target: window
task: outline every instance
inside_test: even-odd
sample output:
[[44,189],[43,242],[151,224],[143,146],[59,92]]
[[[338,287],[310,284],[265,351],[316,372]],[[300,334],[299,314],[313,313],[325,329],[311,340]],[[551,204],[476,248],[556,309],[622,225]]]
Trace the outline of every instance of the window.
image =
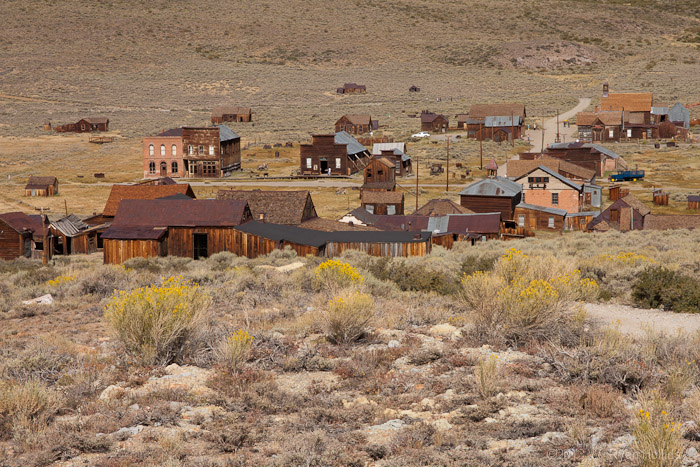
[[549,177],[528,177],[528,183],[532,184],[536,184],[549,183]]
[[552,205],[558,205],[558,193],[552,193],[552,199],[551,201]]
[[192,155],[194,154],[193,147],[194,146],[190,145],[188,147],[188,152],[191,156]]
[[200,155],[204,155],[204,147],[203,145],[199,145],[199,152],[198,150],[199,154]]
[[525,226],[525,215],[521,214],[518,217],[518,226],[523,227]]
[[548,219],[548,228],[554,228],[554,217],[552,216],[551,215]]
[[365,208],[367,211],[368,212],[372,214],[374,213],[374,205],[369,204],[371,205],[366,205]]
[[174,143],[171,147],[171,154],[172,156],[176,156],[177,154],[177,147]]
[[612,209],[610,212],[610,221],[613,222],[618,222],[620,217],[620,211],[617,209]]
[[341,169],[341,158],[336,158],[335,161],[335,168],[337,169]]
[[150,156],[154,156],[154,146],[155,145],[151,144],[149,146],[149,154]]
[[156,165],[154,161],[151,161],[149,164],[149,174],[155,174],[156,172]]
[[214,151],[214,147],[215,146],[211,145],[209,147],[209,155],[212,156],[215,154]]
[[174,161],[171,164],[171,173],[174,174],[178,174],[178,163]]
[[161,144],[160,149],[160,154],[161,156],[165,156],[166,152],[165,145],[163,144]]
[[310,158],[306,158],[306,167],[307,169],[311,169],[312,167],[312,159]]
[[614,138],[614,130],[610,129],[609,132],[609,138],[612,139]]
[[627,137],[630,138],[632,137],[632,129],[627,129]]
[[390,215],[395,215],[396,213],[396,206],[394,205],[387,205],[387,214]]

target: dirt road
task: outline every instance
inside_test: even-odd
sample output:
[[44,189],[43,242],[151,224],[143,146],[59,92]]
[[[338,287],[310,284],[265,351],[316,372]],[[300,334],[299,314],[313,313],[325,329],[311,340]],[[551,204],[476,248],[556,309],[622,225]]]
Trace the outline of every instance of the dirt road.
[[[575,107],[559,115],[560,126],[559,131],[563,134],[572,132],[569,128],[564,129],[563,125],[563,121],[574,117],[577,113],[582,111],[589,107],[591,100],[590,98],[579,98],[579,104]],[[544,121],[544,146],[546,147],[550,144],[555,142],[557,130],[557,117]],[[528,136],[532,145],[531,152],[540,152],[542,147],[542,132],[539,125],[537,130],[532,129],[526,131],[526,140]]]
[[679,313],[657,310],[635,308],[623,305],[605,304],[586,304],[585,309],[589,316],[603,325],[619,324],[619,328],[623,333],[640,336],[645,334],[645,329],[649,328],[669,334],[673,334],[680,330],[686,333],[694,333],[700,331],[700,314]]

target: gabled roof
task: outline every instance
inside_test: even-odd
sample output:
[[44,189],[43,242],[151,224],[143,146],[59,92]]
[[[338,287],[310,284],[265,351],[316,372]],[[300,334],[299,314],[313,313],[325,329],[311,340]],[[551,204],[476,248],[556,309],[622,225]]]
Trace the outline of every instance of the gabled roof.
[[688,195],[687,200],[687,201],[692,202],[700,202],[700,195]]
[[562,150],[571,149],[581,149],[579,148],[591,149],[591,152],[598,152],[603,154],[611,158],[615,159],[619,158],[619,155],[613,151],[608,149],[603,146],[599,144],[590,143],[572,142],[567,143],[553,143],[548,146],[548,149]]
[[390,190],[394,190],[396,186],[395,180],[391,180],[387,181],[373,182],[363,183],[360,189],[379,190],[384,190],[388,191]]
[[375,157],[376,162],[381,164],[387,167],[387,168],[394,169],[395,165],[391,161],[384,157]]
[[350,216],[354,217],[364,223],[364,224],[371,225],[375,223],[378,216],[372,213],[369,213],[365,208],[359,207],[354,209],[342,217]]
[[366,85],[359,85],[355,83],[345,83],[343,87],[343,89],[365,89],[366,91]]
[[647,206],[638,199],[632,195],[630,193],[624,197],[620,199],[624,202],[631,207],[639,212],[643,216],[648,215],[651,211]]
[[344,131],[336,132],[334,138],[335,144],[347,144],[347,154],[352,155],[361,153],[365,152],[369,152],[367,149],[348,133]]
[[582,191],[582,185],[580,185],[563,176],[544,165],[539,165],[529,171],[525,174],[519,177],[515,180],[516,182],[526,177],[535,171],[540,170],[546,173],[552,177],[567,185],[572,188],[578,191]]
[[577,126],[593,126],[599,119],[601,123],[606,126],[618,126],[622,125],[622,111],[601,111],[599,112],[579,112],[577,115],[576,122]]
[[402,153],[406,152],[406,142],[393,142],[389,143],[374,143],[372,149],[372,155],[381,155],[381,151],[386,150],[393,150],[398,149]]
[[412,215],[422,215],[430,217],[439,216],[443,216],[451,214],[468,214],[474,212],[448,199],[432,199],[415,211],[414,211]]
[[19,233],[23,233],[25,231],[31,231],[35,228],[36,224],[27,214],[20,212],[12,212],[0,214],[0,218],[6,223],[14,230]]
[[219,129],[219,136],[220,142],[231,141],[229,140],[240,139],[240,136],[225,125],[216,125]]
[[487,165],[487,170],[491,170],[494,171],[498,170],[498,165],[494,158],[492,157],[489,161]]
[[487,117],[492,116],[518,116],[523,120],[526,116],[525,105],[517,103],[503,103],[499,104],[474,104],[470,107],[469,114],[469,120],[483,120]]
[[425,112],[420,114],[421,123],[431,123],[440,117],[444,118],[445,120],[449,120],[448,119],[445,115],[429,112],[427,113]]
[[232,106],[215,106],[212,111],[212,117],[221,117],[224,115],[246,115],[251,113],[251,107],[246,107]]
[[183,134],[183,129],[181,128],[174,128],[162,132],[156,135],[156,136],[169,137],[173,137],[182,136]]
[[156,199],[183,193],[191,198],[196,198],[189,184],[178,184],[174,185],[113,185],[102,215],[112,217],[116,215],[120,201],[127,199]]
[[370,114],[345,114],[344,117],[346,117],[352,124],[357,125],[369,125],[371,122],[371,118]]
[[550,214],[561,216],[566,216],[568,212],[567,210],[550,207],[544,207],[530,204],[526,203],[520,203],[516,205],[516,209],[518,208],[539,211],[544,212]]
[[466,187],[459,193],[460,195],[477,196],[494,196],[513,197],[522,192],[522,186],[505,178],[498,176],[494,178],[486,178],[476,182]]
[[45,188],[50,185],[53,185],[57,180],[55,176],[30,176],[26,185],[24,189],[38,189]]
[[373,227],[388,231],[427,232],[442,234],[447,233],[455,233],[464,234],[468,232],[477,233],[498,233],[500,229],[500,223],[501,213],[484,213],[452,214],[441,216],[435,216],[411,215],[407,216],[395,215],[376,215]]
[[362,203],[367,204],[402,204],[404,199],[404,195],[402,192],[392,191],[363,191],[361,195],[361,199]]
[[376,231],[377,229],[369,226],[355,225],[350,225],[349,223],[317,217],[304,221],[300,226],[300,227],[313,230],[318,230],[327,232],[344,231]]
[[299,225],[305,220],[304,215],[308,204],[310,206],[309,212],[313,213],[305,219],[316,217],[316,212],[309,190],[287,191],[270,191],[254,190],[250,191],[240,190],[219,190],[216,199],[237,200],[247,202],[254,220],[260,220],[260,214],[264,214],[265,222],[290,225]]
[[70,215],[60,219],[51,223],[51,227],[59,231],[66,236],[72,237],[77,235],[84,231],[94,228],[84,222],[74,214],[70,214]]
[[609,93],[607,97],[603,96],[601,99],[601,110],[608,110],[632,112],[650,112],[652,107],[653,97],[653,93]]

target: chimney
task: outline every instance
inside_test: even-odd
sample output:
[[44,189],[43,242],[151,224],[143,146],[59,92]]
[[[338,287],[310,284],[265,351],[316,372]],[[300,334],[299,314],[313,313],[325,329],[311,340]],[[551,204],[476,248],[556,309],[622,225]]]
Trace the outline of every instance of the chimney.
[[603,85],[603,90],[602,97],[606,98],[609,97],[609,86],[607,82],[606,81]]

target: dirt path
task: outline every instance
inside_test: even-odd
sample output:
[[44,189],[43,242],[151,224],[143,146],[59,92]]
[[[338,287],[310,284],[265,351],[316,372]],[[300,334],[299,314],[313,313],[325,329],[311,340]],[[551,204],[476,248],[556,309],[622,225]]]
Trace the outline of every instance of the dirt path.
[[619,322],[619,328],[623,333],[635,335],[645,335],[645,328],[651,328],[657,331],[673,334],[680,330],[686,333],[692,333],[700,331],[700,314],[678,313],[656,310],[635,308],[623,305],[605,304],[586,304],[585,309],[589,316],[603,325],[608,325]]
[[[568,133],[570,130],[563,128],[563,121],[574,117],[577,113],[582,111],[589,107],[591,100],[590,98],[579,98],[579,104],[575,107],[559,115],[560,133]],[[555,117],[544,122],[544,144],[546,148],[550,144],[555,142],[557,130],[557,118]],[[542,147],[542,134],[541,129],[539,126],[537,130],[533,129],[526,131],[526,138],[529,137],[532,145],[531,152],[540,152]]]

